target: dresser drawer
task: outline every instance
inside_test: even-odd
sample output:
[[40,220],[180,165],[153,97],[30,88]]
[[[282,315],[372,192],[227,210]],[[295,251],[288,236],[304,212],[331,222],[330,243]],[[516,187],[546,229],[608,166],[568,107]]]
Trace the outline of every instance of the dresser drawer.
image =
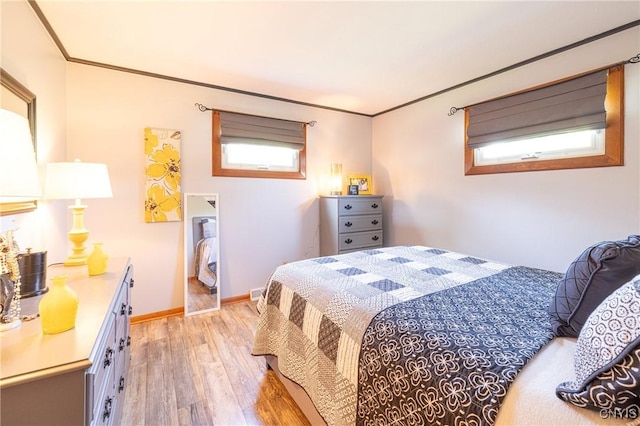
[[378,215],[350,216],[341,216],[339,219],[338,233],[343,233],[356,232],[382,229],[382,214]]
[[96,354],[96,358],[87,373],[88,399],[87,406],[91,408],[92,412],[89,418],[91,424],[102,424],[103,409],[108,398],[112,397],[115,379],[115,360],[117,356],[117,350],[115,338],[116,329],[115,324],[115,316],[112,312],[108,318],[105,338],[100,341],[100,345]]
[[340,252],[347,250],[354,250],[362,248],[375,247],[382,247],[382,230],[377,231],[365,232],[349,234],[340,234],[339,239],[339,248]]
[[382,201],[380,197],[372,198],[361,196],[364,198],[349,197],[351,198],[340,198],[338,202],[338,212],[339,216],[348,215],[354,215],[378,213],[382,213]]

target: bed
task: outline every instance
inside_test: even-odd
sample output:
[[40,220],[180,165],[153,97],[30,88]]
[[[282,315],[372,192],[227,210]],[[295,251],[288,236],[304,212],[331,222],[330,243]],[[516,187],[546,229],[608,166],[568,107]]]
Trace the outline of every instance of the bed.
[[193,223],[194,259],[194,275],[201,284],[209,289],[212,294],[216,292],[217,288],[217,246],[216,221],[216,217],[203,217],[197,216],[192,218]]
[[441,249],[419,246],[401,246],[362,251],[299,261],[280,266],[272,274],[258,303],[259,317],[252,354],[264,356],[313,424],[347,425],[400,424],[461,425],[592,424],[626,424],[637,415],[633,403],[630,411],[595,411],[578,407],[576,393],[564,397],[574,400],[570,404],[556,397],[558,384],[574,380],[573,362],[577,338],[555,337],[549,318],[549,305],[564,274],[532,268],[508,265]]

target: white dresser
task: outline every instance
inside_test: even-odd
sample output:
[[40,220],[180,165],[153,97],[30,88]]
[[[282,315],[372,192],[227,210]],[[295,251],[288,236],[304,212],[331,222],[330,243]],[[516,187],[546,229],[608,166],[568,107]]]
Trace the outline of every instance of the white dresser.
[[382,211],[382,195],[359,195],[357,196],[320,196],[320,256],[326,256],[345,253],[365,249],[379,248],[383,246]]
[[[69,275],[68,284],[79,296],[79,304],[75,327],[63,333],[48,335],[42,333],[39,319],[24,322],[19,328],[3,332],[1,336],[0,407],[0,425],[117,425],[121,414],[130,355],[130,289],[133,285],[133,266],[126,257],[109,259],[107,273],[96,276],[89,276],[87,266],[66,267],[54,266],[47,268],[47,278],[59,275]],[[42,296],[22,300],[23,314],[37,311],[37,303]]]

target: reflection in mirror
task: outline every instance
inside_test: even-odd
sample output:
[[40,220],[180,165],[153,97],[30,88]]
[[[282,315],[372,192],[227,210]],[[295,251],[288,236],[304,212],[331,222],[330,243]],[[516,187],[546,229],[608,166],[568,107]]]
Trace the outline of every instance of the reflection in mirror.
[[185,316],[220,309],[219,270],[220,261],[219,252],[219,211],[218,194],[203,194],[185,193],[183,206],[184,216],[184,253]]
[[[35,152],[37,153],[36,146],[36,96],[2,68],[0,68],[0,108],[6,109],[21,115],[28,119]],[[0,202],[0,215],[13,214],[31,211],[36,208],[36,201],[29,201],[27,202]]]

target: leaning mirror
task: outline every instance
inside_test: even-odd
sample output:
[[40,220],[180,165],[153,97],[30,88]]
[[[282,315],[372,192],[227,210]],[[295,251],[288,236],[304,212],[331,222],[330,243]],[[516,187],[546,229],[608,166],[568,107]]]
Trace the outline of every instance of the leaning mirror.
[[[37,152],[36,147],[36,96],[7,72],[0,67],[0,108],[14,112],[27,118],[28,119],[35,152]],[[36,208],[36,200],[23,202],[0,202],[0,215],[14,214],[31,211]]]
[[219,272],[220,261],[219,254],[219,211],[218,194],[205,194],[185,193],[183,206],[184,216],[184,269],[185,315],[191,315],[220,309]]

